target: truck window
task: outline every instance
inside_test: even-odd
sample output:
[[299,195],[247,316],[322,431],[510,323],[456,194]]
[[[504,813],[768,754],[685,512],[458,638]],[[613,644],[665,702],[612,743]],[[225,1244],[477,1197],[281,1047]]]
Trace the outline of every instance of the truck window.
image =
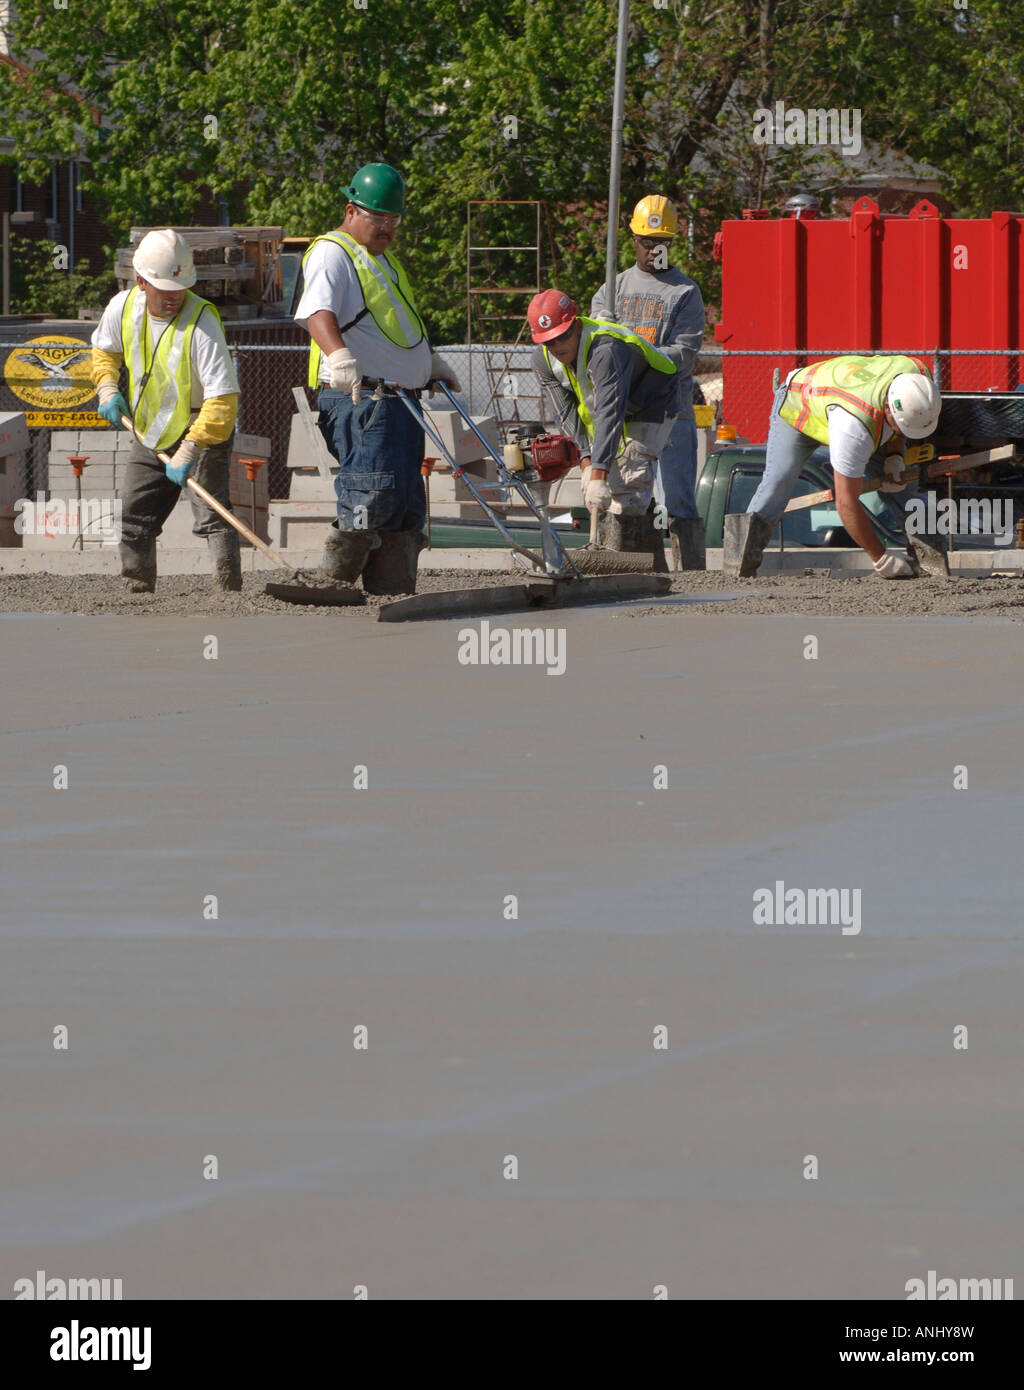
[[[800,546],[824,546],[830,539],[829,533],[841,529],[842,523],[834,504],[826,503],[784,515],[780,522],[785,543]],[[732,474],[726,511],[730,513],[746,511],[761,479],[762,470],[738,469]],[[823,484],[818,479],[801,475],[793,492],[794,498],[822,491]],[[778,544],[777,530],[772,544]]]

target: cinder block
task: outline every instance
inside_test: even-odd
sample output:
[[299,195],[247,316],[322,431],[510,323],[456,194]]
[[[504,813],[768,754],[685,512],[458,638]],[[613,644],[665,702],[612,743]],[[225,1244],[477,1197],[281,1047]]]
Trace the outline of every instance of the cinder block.
[[[310,438],[302,418],[297,412],[291,418],[289,445],[287,463],[288,469],[301,468],[317,468],[317,452]],[[337,471],[337,462],[331,458],[332,473]]]
[[337,502],[321,501],[294,502],[289,499],[270,502],[268,543],[275,549],[297,548],[302,549],[319,549],[326,539],[327,528],[337,517]]
[[247,434],[236,434],[233,445],[233,456],[259,457],[265,459],[269,459],[271,454],[271,443],[269,438]]
[[[90,451],[84,448],[80,452],[80,456],[87,457],[85,472],[89,473],[97,469],[108,468],[112,469],[115,465],[116,453],[111,450],[100,451],[96,450]],[[74,472],[67,453],[51,450],[49,457],[51,471],[55,469]]]
[[[475,434],[455,411],[426,410],[426,418],[447,448],[457,464],[467,463],[487,457],[487,451]],[[492,417],[471,417],[479,430],[494,448],[498,448],[498,422]],[[426,441],[426,457],[437,456],[437,446],[428,435]]]
[[79,452],[80,436],[81,432],[76,430],[60,430],[51,432],[50,441],[51,454],[56,453]]

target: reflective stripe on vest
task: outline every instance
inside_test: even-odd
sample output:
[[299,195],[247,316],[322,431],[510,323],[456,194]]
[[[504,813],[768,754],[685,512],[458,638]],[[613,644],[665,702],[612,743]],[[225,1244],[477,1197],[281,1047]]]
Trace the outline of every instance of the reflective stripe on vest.
[[578,414],[591,441],[594,437],[592,414],[592,389],[586,369],[591,349],[596,338],[603,335],[613,337],[641,349],[648,365],[663,374],[672,375],[676,373],[675,363],[636,334],[621,326],[580,316],[582,331],[577,360],[580,364],[580,377],[571,369],[551,356],[546,345],[542,348],[545,360],[559,384],[572,392],[576,400]]
[[[388,263],[396,274],[397,284],[393,281],[381,263],[346,232],[328,233],[314,239],[303,257],[303,267],[313,247],[322,241],[330,241],[344,250],[351,260],[359,280],[365,304],[378,329],[389,342],[398,347],[412,349],[426,338],[425,326],[415,306],[408,278],[398,261],[389,255]],[[319,371],[322,355],[319,345],[311,341],[307,384],[315,389],[319,383]]]
[[188,428],[192,412],[191,401],[192,375],[190,353],[195,326],[204,309],[210,308],[220,322],[219,315],[212,304],[188,291],[179,312],[162,331],[154,351],[150,352],[149,342],[150,328],[145,296],[136,285],[129,293],[123,306],[121,320],[122,347],[129,375],[129,402],[136,433],[149,449],[163,449],[179,440]]
[[828,408],[839,405],[862,423],[871,435],[875,449],[879,446],[885,423],[884,413],[888,388],[895,377],[903,373],[920,373],[931,379],[930,369],[921,359],[898,355],[857,356],[851,355],[826,360],[797,371],[789,382],[786,398],[779,412],[781,418],[798,430],[823,444],[828,444]]

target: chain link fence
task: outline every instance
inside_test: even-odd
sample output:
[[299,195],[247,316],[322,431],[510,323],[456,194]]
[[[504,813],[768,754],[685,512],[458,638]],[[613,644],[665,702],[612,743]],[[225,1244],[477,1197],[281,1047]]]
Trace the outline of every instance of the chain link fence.
[[[270,439],[269,485],[271,498],[288,496],[290,473],[287,465],[292,416],[295,412],[293,387],[306,385],[309,340],[305,332],[292,323],[275,323],[232,328],[228,343],[240,380],[239,432]],[[740,439],[759,444],[766,438],[775,381],[810,361],[857,352],[854,347],[802,350],[731,350],[715,347],[703,349],[695,362],[694,379],[702,400],[715,408],[716,420],[736,427]],[[475,416],[495,416],[502,427],[518,422],[554,427],[554,418],[531,366],[533,344],[506,345],[448,344],[437,349],[450,363],[462,383],[461,401]],[[1023,349],[900,349],[926,361],[944,391],[1013,391],[1021,384]],[[20,495],[29,497],[46,488],[51,429],[31,428],[29,452],[21,464]],[[5,409],[30,409],[7,394]],[[22,343],[0,343],[0,349],[20,347]],[[95,409],[94,400],[77,409]],[[439,396],[434,403],[440,408],[447,404]]]
[[[758,444],[765,442],[776,381],[783,381],[790,371],[826,358],[864,353],[863,349],[840,347],[809,350],[723,350],[701,352],[701,362],[719,361],[716,375],[703,378],[707,403],[720,402],[720,421],[736,427],[740,438]],[[965,392],[1016,391],[1022,380],[1022,349],[979,349],[888,348],[884,354],[919,357],[929,368],[943,392]]]

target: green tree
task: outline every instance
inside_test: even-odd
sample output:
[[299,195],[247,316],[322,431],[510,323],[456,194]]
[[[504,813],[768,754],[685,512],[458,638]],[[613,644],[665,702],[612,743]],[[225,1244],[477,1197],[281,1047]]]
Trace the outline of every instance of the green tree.
[[[54,9],[51,0],[18,0],[9,40],[29,70],[0,65],[0,108],[23,178],[44,178],[51,159],[76,152],[90,163],[89,183],[122,245],[130,225],[190,221],[208,199],[226,199],[233,220],[280,223],[293,233],[317,233],[341,220],[344,187],[359,164],[381,158],[399,166],[409,179],[409,211],[398,240],[435,337],[461,339],[465,328],[466,208],[467,199],[543,199],[545,275],[585,301],[602,278],[617,4],[609,0],[368,0],[366,10],[335,0],[124,0]],[[927,0],[668,0],[634,0],[631,10],[622,213],[644,192],[663,191],[678,202],[690,226],[672,254],[715,301],[718,270],[711,251],[719,221],[750,205],[775,207],[800,184],[828,201],[850,172],[840,155],[820,147],[761,145],[753,137],[754,112],[780,101],[789,109],[855,108],[863,114],[862,136],[940,167],[947,195],[967,214],[1021,205],[1024,186],[1021,104],[1024,76],[1019,0],[970,0],[969,8]],[[531,273],[525,262],[494,255],[484,269],[498,285]]]

